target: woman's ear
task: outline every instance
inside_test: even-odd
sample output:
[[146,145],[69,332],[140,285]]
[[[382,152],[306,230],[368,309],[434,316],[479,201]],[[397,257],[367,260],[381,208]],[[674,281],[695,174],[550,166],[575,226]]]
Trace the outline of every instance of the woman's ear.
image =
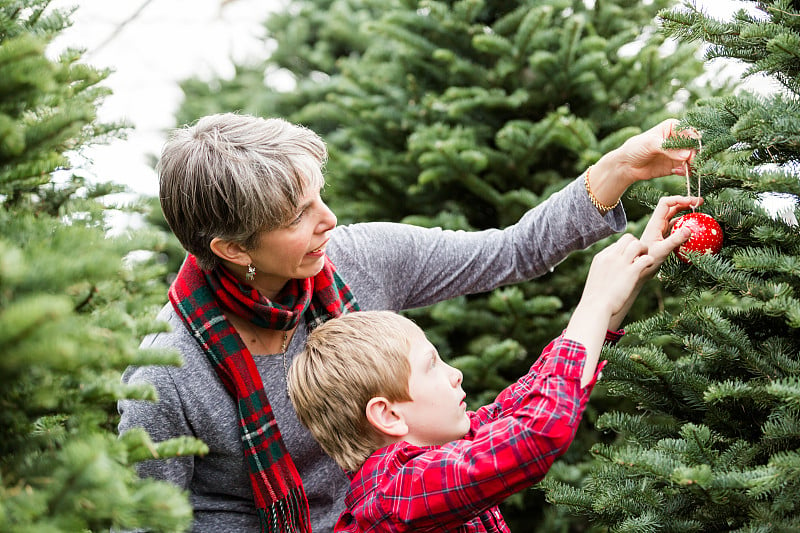
[[368,403],[366,407],[366,415],[369,422],[375,429],[384,434],[389,436],[401,438],[407,435],[409,430],[400,412],[394,409],[394,403],[383,397],[374,397]]
[[247,251],[239,244],[231,241],[224,240],[218,237],[211,240],[210,247],[211,251],[221,259],[239,265],[246,266],[252,263],[251,258]]

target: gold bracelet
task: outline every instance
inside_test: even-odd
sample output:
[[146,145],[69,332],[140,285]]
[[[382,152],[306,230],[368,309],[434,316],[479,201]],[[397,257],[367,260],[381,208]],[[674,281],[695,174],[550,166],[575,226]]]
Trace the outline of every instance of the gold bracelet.
[[596,197],[592,191],[590,187],[589,181],[589,177],[590,171],[592,167],[590,166],[587,170],[585,174],[585,178],[584,182],[586,191],[593,206],[599,211],[601,215],[604,215],[616,208],[620,201],[619,199],[612,205],[606,205],[600,202]]

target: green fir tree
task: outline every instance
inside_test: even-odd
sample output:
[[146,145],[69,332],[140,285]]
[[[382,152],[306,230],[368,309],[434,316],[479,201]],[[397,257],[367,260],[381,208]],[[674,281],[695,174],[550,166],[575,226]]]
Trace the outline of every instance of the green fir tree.
[[110,91],[101,84],[109,73],[80,63],[81,51],[68,49],[55,59],[47,59],[45,48],[69,23],[70,12],[49,9],[47,0],[0,0],[0,347],[0,531],[12,533],[106,531],[110,528],[143,528],[155,531],[185,530],[192,517],[186,495],[169,484],[139,479],[132,465],[155,454],[163,456],[203,453],[204,445],[186,440],[154,445],[146,434],[134,432],[120,440],[116,434],[116,400],[123,397],[153,399],[152,390],[122,387],[119,375],[128,364],[177,363],[175,354],[138,353],[138,339],[160,327],[150,320],[166,287],[155,280],[165,269],[153,258],[134,261],[129,251],[158,249],[164,244],[156,231],[108,237],[107,206],[101,201],[120,187],[89,183],[78,169],[70,169],[70,158],[84,147],[122,133],[123,124],[98,122],[96,108]]
[[[381,13],[395,8],[398,0],[294,0],[284,10],[273,13],[264,23],[266,37],[264,49],[265,58],[234,66],[234,77],[207,79],[190,78],[180,83],[185,98],[176,115],[176,124],[185,124],[205,115],[218,112],[237,111],[259,116],[278,116],[288,118],[310,103],[325,99],[329,91],[328,80],[340,73],[339,64],[341,59],[358,57],[368,48],[375,35],[365,29],[365,24],[379,17]],[[316,132],[323,134],[337,128],[339,124],[334,121],[324,123],[319,116],[315,123]]]
[[687,265],[672,257],[660,274],[664,284],[681,293],[682,310],[662,313],[640,321],[630,328],[636,340],[606,353],[611,361],[605,373],[609,390],[635,404],[635,410],[606,412],[598,421],[598,426],[616,435],[614,444],[594,446],[595,461],[588,477],[575,486],[551,483],[547,498],[582,515],[593,531],[630,532],[800,532],[800,301],[800,234],[798,227],[800,188],[800,1],[781,0],[748,2],[728,20],[716,20],[689,4],[660,14],[666,32],[685,41],[705,41],[707,59],[728,58],[745,67],[743,78],[773,81],[774,91],[742,90],[701,102],[687,114],[685,122],[702,133],[702,144],[694,170],[706,201],[700,210],[714,216],[724,231],[724,246],[718,255],[695,255]]
[[[188,123],[207,113],[236,110],[266,116],[278,115],[310,127],[325,137],[330,151],[325,196],[342,223],[373,220],[399,221],[455,229],[475,230],[508,226],[629,137],[671,116],[681,116],[697,98],[712,96],[717,89],[694,81],[704,72],[694,44],[678,44],[657,31],[654,20],[659,11],[675,4],[667,0],[620,0],[589,3],[577,0],[507,2],[486,0],[438,1],[302,0],[265,23],[276,49],[264,62],[239,66],[233,80],[188,80],[182,85],[186,95],[177,123]],[[492,400],[498,391],[524,373],[548,341],[559,334],[578,300],[592,255],[608,242],[571,256],[552,273],[533,282],[447,302],[409,313],[424,327],[442,354],[463,370],[472,406]],[[503,510],[514,531],[556,531],[567,526],[552,508],[544,518],[542,493],[530,491],[510,499]],[[584,474],[576,463],[599,437],[592,430],[595,414],[591,410],[558,475],[573,482]],[[645,289],[631,317],[650,315],[674,304],[655,282]],[[649,209],[638,201],[635,189],[623,200],[633,232],[640,232]],[[666,191],[682,184],[680,179],[662,179],[656,186]],[[278,89],[276,79],[289,77],[291,89]],[[597,390],[593,405],[603,405],[603,390]]]

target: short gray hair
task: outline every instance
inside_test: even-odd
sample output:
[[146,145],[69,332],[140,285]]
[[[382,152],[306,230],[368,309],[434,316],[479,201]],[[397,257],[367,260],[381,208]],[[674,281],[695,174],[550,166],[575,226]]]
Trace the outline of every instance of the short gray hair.
[[203,117],[193,125],[174,130],[164,146],[157,168],[159,177],[161,208],[168,224],[184,248],[196,257],[201,268],[211,270],[219,264],[219,259],[210,249],[210,242],[216,237],[241,244],[246,249],[253,249],[260,233],[282,227],[295,217],[306,187],[324,185],[322,170],[327,160],[327,151],[324,141],[312,130],[275,117],[269,119],[232,113],[224,113]]

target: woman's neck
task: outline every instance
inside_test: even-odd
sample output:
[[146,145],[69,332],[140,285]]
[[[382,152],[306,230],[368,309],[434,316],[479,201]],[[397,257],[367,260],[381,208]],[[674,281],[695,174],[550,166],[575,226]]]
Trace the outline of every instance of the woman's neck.
[[294,329],[288,331],[263,328],[255,325],[248,320],[230,312],[226,312],[226,317],[236,330],[239,335],[251,354],[256,355],[264,355],[275,354],[285,352],[292,337]]

